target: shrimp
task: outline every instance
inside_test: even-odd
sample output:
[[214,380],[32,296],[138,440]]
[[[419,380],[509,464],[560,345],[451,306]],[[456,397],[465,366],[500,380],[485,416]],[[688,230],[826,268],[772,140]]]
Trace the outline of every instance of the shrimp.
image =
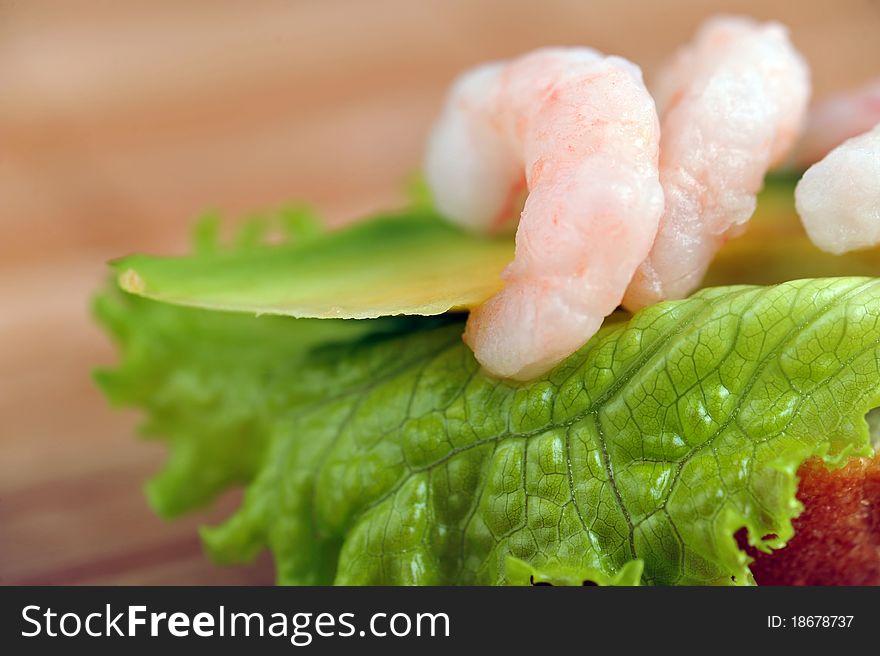
[[699,29],[693,43],[680,51],[659,77],[653,88],[661,118],[660,174],[666,204],[655,242],[648,258],[637,271],[623,300],[627,309],[635,310],[660,300],[685,297],[698,286],[715,253],[728,238],[739,233],[753,213],[765,173],[772,164],[783,159],[798,134],[803,121],[810,88],[808,67],[789,41],[785,27],[776,23],[759,24],[748,19],[726,17],[710,19]]
[[837,255],[850,250],[875,246],[880,242],[880,123],[873,130],[848,140],[833,150],[823,159],[809,168],[797,185],[795,193],[796,207],[810,239],[820,248]]
[[539,50],[508,62],[489,64],[464,74],[454,85],[430,139],[425,162],[426,179],[439,209],[451,220],[473,231],[488,232],[502,228],[515,214],[517,199],[528,190],[517,229],[514,261],[503,271],[504,289],[470,312],[464,336],[479,362],[493,375],[525,380],[540,375],[582,346],[618,305],[637,265],[648,255],[664,204],[658,169],[659,126],[654,103],[643,82],[640,69],[622,58],[605,56],[588,48],[553,48]]
[[808,114],[804,133],[798,143],[790,160],[790,164],[796,168],[803,169],[818,161],[839,145],[850,138],[867,132],[880,122],[880,77],[856,89],[834,94],[812,108]]

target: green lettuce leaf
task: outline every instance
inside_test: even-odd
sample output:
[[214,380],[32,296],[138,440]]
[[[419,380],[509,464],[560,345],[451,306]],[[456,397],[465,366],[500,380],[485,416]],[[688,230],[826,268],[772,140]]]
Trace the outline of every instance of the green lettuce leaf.
[[593,568],[575,569],[556,564],[546,569],[539,569],[520,559],[510,556],[507,559],[505,574],[510,585],[540,585],[585,586],[591,585],[636,586],[640,585],[644,564],[642,560],[631,560],[613,574]]
[[159,514],[168,518],[202,505],[211,500],[217,492],[233,484],[249,481],[256,472],[262,459],[273,409],[262,376],[279,360],[294,368],[309,350],[322,343],[355,338],[374,332],[394,329],[395,320],[372,321],[312,320],[289,321],[274,317],[257,320],[246,315],[206,311],[168,305],[109,290],[97,297],[93,309],[95,315],[119,345],[124,358],[116,368],[96,371],[96,381],[112,402],[121,405],[134,405],[145,409],[148,419],[142,427],[143,435],[168,441],[171,453],[164,470],[147,485],[146,492],[152,508]]
[[176,506],[170,497],[183,489],[179,480],[163,489],[174,512],[202,501],[231,481],[248,481],[243,506],[226,523],[203,530],[205,545],[218,562],[245,562],[266,547],[273,551],[281,584],[468,584],[473,583],[726,584],[751,582],[747,556],[736,545],[733,534],[746,527],[751,545],[764,550],[781,547],[793,535],[791,520],[801,509],[795,497],[798,465],[813,455],[835,466],[850,456],[872,453],[864,413],[880,404],[880,281],[861,277],[794,281],[771,287],[735,286],[703,290],[687,300],[653,305],[626,322],[606,326],[587,345],[543,378],[519,385],[486,377],[461,341],[462,319],[411,320],[404,328],[384,327],[331,339],[316,328],[314,344],[297,334],[314,324],[290,318],[248,317],[166,306],[127,295],[99,302],[100,314],[122,340],[125,355],[120,369],[103,375],[104,387],[116,398],[146,407],[152,427],[170,435],[176,450],[197,443],[180,467],[178,479],[207,469],[215,472],[195,496]]

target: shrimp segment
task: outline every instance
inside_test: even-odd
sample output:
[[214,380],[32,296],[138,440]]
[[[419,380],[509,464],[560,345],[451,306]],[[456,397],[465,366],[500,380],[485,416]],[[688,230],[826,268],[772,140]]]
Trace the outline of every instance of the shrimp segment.
[[630,311],[669,298],[684,298],[698,286],[714,255],[726,239],[737,234],[755,211],[757,193],[770,166],[784,157],[797,136],[803,121],[810,88],[808,67],[788,40],[786,28],[776,23],[759,24],[742,18],[718,18],[707,21],[698,31],[694,42],[679,52],[661,74],[654,89],[662,126],[660,173],[666,204],[652,252],[636,273],[623,301]]
[[868,133],[849,139],[833,150],[823,159],[809,168],[799,182],[795,192],[796,206],[810,239],[820,248],[836,255],[852,250],[880,245],[880,123]]
[[524,183],[528,193],[517,230],[515,259],[504,272],[505,288],[470,313],[464,337],[485,369],[498,376],[527,380],[544,372],[582,346],[620,302],[635,269],[649,252],[664,204],[658,169],[659,128],[654,103],[644,86],[639,69],[627,61],[582,48],[540,50],[507,63],[491,64],[465,74],[456,82],[430,140],[426,160],[426,177],[439,209],[452,220],[472,230],[489,231],[505,222]]
[[858,88],[832,95],[812,108],[808,114],[803,136],[799,141],[791,158],[791,163],[798,168],[804,168],[820,160],[833,149],[847,140],[871,130],[876,124],[880,123],[880,77]]

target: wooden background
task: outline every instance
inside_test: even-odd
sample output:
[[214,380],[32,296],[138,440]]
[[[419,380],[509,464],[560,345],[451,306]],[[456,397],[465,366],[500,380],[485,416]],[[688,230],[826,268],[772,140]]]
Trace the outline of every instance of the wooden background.
[[[105,275],[105,260],[131,251],[176,252],[183,250],[191,217],[206,208],[219,208],[231,216],[300,198],[315,204],[335,223],[399,202],[401,181],[418,165],[424,136],[450,78],[464,66],[550,44],[587,44],[635,59],[649,73],[704,17],[717,11],[716,3],[668,0],[640,3],[617,0],[421,2],[417,0],[332,1],[158,0],[138,2],[88,0],[0,0],[0,583],[271,583],[272,565],[266,556],[251,568],[215,569],[203,558],[193,529],[198,523],[225,516],[237,501],[234,493],[203,515],[167,524],[150,515],[140,485],[163,459],[162,446],[133,439],[136,413],[109,410],[89,379],[92,367],[113,362],[114,351],[88,318],[88,299]],[[812,62],[817,96],[880,74],[880,4],[875,0],[826,2],[753,0],[723,3],[726,10],[782,19],[792,27],[794,40]]]

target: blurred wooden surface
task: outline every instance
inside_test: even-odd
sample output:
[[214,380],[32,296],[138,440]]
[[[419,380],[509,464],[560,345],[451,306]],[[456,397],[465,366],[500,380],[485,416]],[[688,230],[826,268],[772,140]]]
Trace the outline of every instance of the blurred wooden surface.
[[[720,3],[666,0],[624,4],[613,0],[525,2],[375,0],[371,2],[303,0],[110,2],[98,0],[0,0],[0,583],[270,583],[273,571],[267,556],[252,568],[221,569],[210,566],[200,552],[194,526],[225,516],[237,502],[233,494],[204,515],[167,524],[150,515],[140,485],[163,459],[162,446],[134,440],[135,413],[110,411],[89,380],[92,367],[114,361],[112,348],[88,318],[89,295],[103,279],[105,260],[131,251],[176,252],[184,249],[190,218],[206,208],[221,208],[229,217],[302,198],[316,205],[335,223],[399,202],[401,181],[418,166],[424,135],[450,78],[465,66],[549,44],[587,44],[635,59],[648,73]],[[816,96],[880,74],[880,4],[875,0],[835,2],[724,2],[724,10],[784,20],[813,66]]]

